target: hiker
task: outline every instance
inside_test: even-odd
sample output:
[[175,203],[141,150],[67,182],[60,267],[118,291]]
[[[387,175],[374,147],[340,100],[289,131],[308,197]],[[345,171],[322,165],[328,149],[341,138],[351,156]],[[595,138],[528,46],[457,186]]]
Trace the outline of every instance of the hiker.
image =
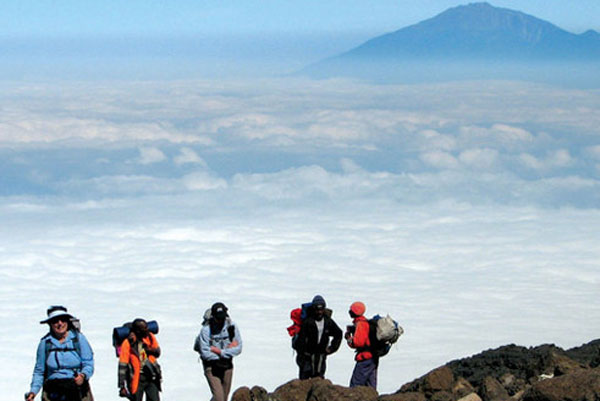
[[350,383],[350,387],[361,386],[370,386],[376,389],[377,383],[377,371],[379,360],[378,356],[371,351],[370,330],[370,326],[368,321],[364,316],[366,309],[365,303],[360,302],[353,302],[350,307],[349,313],[353,321],[353,325],[349,326],[344,336],[349,346],[356,350],[355,360],[356,362],[352,375]]
[[196,339],[194,349],[199,352],[202,360],[204,372],[212,395],[212,401],[227,401],[231,387],[233,372],[233,364],[232,359],[241,353],[242,349],[242,341],[239,329],[230,318],[228,314],[228,309],[222,302],[218,302],[212,305],[209,316],[204,315],[207,319]]
[[160,357],[161,350],[157,340],[153,333],[149,331],[147,322],[144,319],[138,318],[131,323],[131,330],[127,338],[122,342],[119,353],[119,367],[118,374],[119,396],[128,398],[133,401],[141,401],[145,393],[146,395],[146,401],[159,401],[159,393],[161,390],[161,381],[162,377],[160,367],[157,362],[157,358]]
[[52,306],[47,309],[47,318],[39,323],[49,325],[49,332],[40,341],[37,349],[36,360],[29,392],[25,394],[25,401],[33,401],[39,390],[43,388],[42,397],[43,401],[59,400],[64,401],[94,401],[89,385],[89,381],[94,371],[93,351],[84,335],[79,332],[78,320],[68,313],[67,308],[60,306]]
[[337,351],[340,345],[343,334],[341,330],[331,317],[331,310],[326,309],[326,302],[322,296],[317,295],[312,299],[312,304],[308,310],[308,316],[303,320],[297,337],[293,344],[298,354],[296,359],[299,369],[299,379],[305,379],[319,377],[323,378],[326,370],[326,360],[327,356]]

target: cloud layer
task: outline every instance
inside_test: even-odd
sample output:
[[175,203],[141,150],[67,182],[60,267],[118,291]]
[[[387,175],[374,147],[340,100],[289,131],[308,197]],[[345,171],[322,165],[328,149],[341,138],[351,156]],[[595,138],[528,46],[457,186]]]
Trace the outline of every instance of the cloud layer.
[[[190,400],[209,393],[191,346],[205,308],[218,299],[228,304],[244,335],[245,349],[237,363],[234,386],[261,384],[271,390],[297,374],[286,331],[289,310],[318,293],[323,293],[341,326],[349,323],[345,310],[356,297],[366,302],[370,313],[391,313],[407,329],[396,350],[382,361],[380,390],[387,393],[444,362],[509,342],[530,345],[549,342],[568,348],[593,339],[597,334],[600,308],[591,303],[599,284],[600,192],[599,93],[518,83],[463,83],[411,86],[372,86],[342,81],[275,80],[255,82],[182,82],[45,85],[2,84],[0,126],[0,286],[4,304],[0,316],[15,323],[0,328],[3,352],[12,369],[0,379],[0,387],[16,397],[27,389],[35,345],[45,329],[37,323],[48,304],[65,303],[84,321],[84,330],[96,351],[97,371],[92,383],[98,399],[117,399],[115,386],[116,362],[109,340],[111,328],[140,315],[160,321],[166,398]],[[343,348],[330,359],[328,375],[335,383],[347,384],[353,364],[351,350]]]
[[[409,175],[422,183],[430,183],[426,192],[453,185],[457,187],[456,194],[442,194],[464,199],[464,176],[472,182],[474,194],[495,192],[489,183],[494,180],[508,187],[506,199],[538,203],[537,197],[522,199],[524,187],[541,187],[547,200],[548,182],[573,182],[574,188],[589,187],[590,192],[565,197],[564,187],[551,196],[551,203],[591,207],[596,200],[598,169],[598,91],[564,89],[521,83],[473,83],[409,86],[371,86],[342,81],[311,82],[274,80],[255,83],[229,83],[220,87],[201,81],[187,83],[124,84],[106,87],[93,84],[65,87],[17,87],[6,85],[2,99],[6,107],[0,125],[0,152],[6,153],[5,166],[20,173],[5,178],[19,181],[33,192],[40,191],[38,171],[42,169],[47,190],[51,192],[88,182],[92,193],[103,189],[93,184],[122,178],[169,181],[159,192],[181,188],[178,183],[194,181],[193,175],[216,176],[229,186],[244,185],[244,177],[254,182],[267,176],[279,182],[292,175],[315,174],[319,168],[332,179],[337,176],[351,181],[357,172],[340,173],[340,160],[353,160],[367,175],[393,177],[387,181],[399,183]],[[30,157],[44,151],[52,165],[46,166]],[[66,163],[63,156],[65,147],[76,154]]]

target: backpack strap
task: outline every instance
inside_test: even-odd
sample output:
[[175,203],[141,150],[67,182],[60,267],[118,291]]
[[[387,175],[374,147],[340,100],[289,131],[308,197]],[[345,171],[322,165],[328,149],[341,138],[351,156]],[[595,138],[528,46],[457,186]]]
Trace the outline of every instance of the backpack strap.
[[227,329],[229,337],[229,341],[232,342],[235,336],[235,325],[229,325]]
[[[45,353],[44,366],[44,381],[47,377],[47,373],[46,362],[51,352],[66,352],[75,351],[79,357],[80,361],[80,368],[82,367],[81,352],[81,346],[79,338],[79,332],[75,331],[75,337],[71,339],[73,347],[71,348],[57,348],[52,346],[51,338],[51,334],[49,333],[42,337],[42,340],[44,340]],[[57,364],[60,368],[60,365],[57,357]]]

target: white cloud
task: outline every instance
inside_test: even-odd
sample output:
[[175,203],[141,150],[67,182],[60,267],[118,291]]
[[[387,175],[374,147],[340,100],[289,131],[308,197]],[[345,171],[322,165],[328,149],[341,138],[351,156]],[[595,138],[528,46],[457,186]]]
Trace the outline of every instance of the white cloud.
[[432,129],[427,129],[419,132],[419,133],[425,140],[424,149],[436,149],[444,151],[451,151],[455,149],[457,145],[457,142],[455,138],[449,135],[440,134],[440,133]]
[[433,151],[431,152],[427,152],[420,155],[421,160],[427,164],[433,167],[440,169],[454,169],[459,167],[459,163],[457,159],[451,154],[447,152],[437,151]]
[[[526,346],[552,342],[565,348],[594,339],[600,327],[599,309],[588,300],[596,294],[600,276],[596,265],[600,252],[595,242],[600,216],[596,210],[514,208],[503,206],[476,207],[450,203],[405,207],[367,199],[359,205],[346,202],[315,203],[302,210],[283,206],[252,210],[232,219],[228,214],[206,215],[194,200],[186,197],[188,207],[180,207],[179,201],[170,197],[135,199],[112,207],[103,215],[97,208],[73,210],[60,204],[48,211],[30,210],[28,223],[15,230],[6,226],[0,229],[2,251],[0,288],[7,298],[0,314],[6,320],[18,308],[20,318],[0,333],[7,350],[3,358],[13,367],[0,378],[1,387],[12,394],[21,391],[31,373],[35,346],[46,329],[37,324],[49,304],[63,303],[83,321],[83,330],[94,348],[97,366],[92,382],[97,398],[110,399],[114,394],[114,353],[106,336],[112,328],[137,316],[158,320],[161,329],[158,338],[164,351],[160,359],[165,381],[164,398],[189,399],[191,394],[211,394],[202,379],[190,386],[179,379],[187,372],[203,374],[190,345],[199,330],[202,312],[217,299],[226,303],[244,338],[245,349],[237,360],[233,387],[261,385],[270,391],[298,374],[286,329],[290,310],[319,292],[325,297],[340,327],[350,322],[345,311],[356,296],[367,304],[369,314],[390,313],[407,329],[393,351],[381,361],[379,392],[392,393],[405,383],[448,361],[508,343]],[[354,364],[353,352],[345,345],[328,359],[327,375],[334,383],[346,385]],[[132,296],[140,287],[145,289],[143,300]],[[0,204],[3,221],[12,215]],[[273,366],[280,367],[270,375],[260,373]],[[223,202],[221,212],[237,203]],[[494,334],[472,337],[473,331]],[[31,351],[30,357],[23,359],[23,349]],[[451,339],[440,344],[439,338]]]
[[352,160],[347,158],[343,158],[340,162],[340,164],[342,168],[345,173],[359,173],[363,172],[363,170],[357,163]]
[[525,129],[504,124],[495,124],[488,128],[478,125],[464,126],[460,128],[460,142],[463,147],[481,147],[496,148],[511,151],[521,149],[525,149],[531,146],[535,141],[535,136]]
[[492,167],[497,163],[499,155],[498,151],[494,149],[484,148],[477,148],[475,149],[467,149],[463,151],[459,154],[459,158],[460,162],[470,167],[482,169],[488,169]]
[[223,189],[228,187],[227,181],[221,178],[215,177],[204,171],[199,171],[187,175],[182,178],[182,181],[185,187],[189,190],[195,191],[204,190]]
[[166,160],[166,156],[160,149],[152,147],[145,147],[139,149],[140,157],[139,155],[138,163],[145,165],[157,163],[161,162]]
[[[164,347],[165,398],[186,400],[193,394],[209,394],[204,380],[183,383],[180,378],[203,373],[190,349],[203,310],[216,299],[227,301],[248,345],[236,363],[235,386],[260,384],[271,390],[298,373],[285,331],[290,308],[322,291],[343,326],[348,318],[342,313],[358,293],[373,312],[392,313],[408,330],[395,351],[381,361],[380,388],[385,393],[447,361],[505,343],[577,345],[598,336],[600,312],[589,300],[598,294],[599,166],[580,166],[574,155],[598,157],[599,93],[514,83],[375,86],[337,81],[232,83],[190,82],[26,87],[0,91],[0,149],[4,158],[0,204],[0,289],[6,301],[0,316],[15,323],[0,329],[10,371],[0,377],[0,387],[9,394],[21,393],[33,366],[20,350],[33,349],[43,330],[37,323],[49,303],[65,303],[82,318],[97,355],[97,372],[92,380],[98,399],[114,398],[114,353],[105,337],[112,327],[138,315],[158,319],[163,329],[158,337]],[[353,365],[353,352],[344,347],[328,360],[328,378],[346,385]],[[126,163],[139,148],[139,162],[160,163],[170,157],[181,169],[165,163],[155,177],[146,164]],[[200,156],[206,150],[212,160],[223,158],[209,168]],[[146,298],[131,297],[140,288],[147,289]],[[262,374],[273,366],[281,367],[271,376]],[[521,175],[523,164],[536,171]],[[474,338],[472,332],[494,334]]]
[[181,133],[159,124],[149,123],[117,123],[103,120],[71,117],[62,117],[50,115],[29,115],[25,113],[15,116],[12,121],[7,117],[0,121],[0,143],[9,145],[20,144],[38,145],[45,144],[70,144],[77,146],[83,144],[94,147],[106,144],[132,143],[138,141],[153,141],[166,140],[176,143],[185,143],[210,144],[210,140],[205,137]]
[[568,150],[564,149],[559,149],[551,154],[548,159],[551,165],[555,167],[565,167],[570,166],[573,160]]
[[585,149],[590,156],[598,160],[600,160],[600,145],[595,145],[597,146],[592,146],[588,147]]
[[179,165],[188,164],[199,164],[205,167],[207,166],[206,162],[191,148],[181,148],[179,154],[173,158],[175,164]]
[[545,164],[533,155],[526,153],[522,153],[524,154],[519,155],[519,159],[522,164],[529,168],[536,170],[540,170],[544,168],[545,168]]
[[568,150],[564,149],[558,149],[547,154],[545,158],[541,159],[527,153],[524,153],[519,156],[521,163],[527,167],[536,170],[546,170],[554,168],[568,167],[574,162]]
[[531,142],[534,140],[534,136],[531,133],[524,129],[503,124],[494,124],[491,128],[491,132],[497,135],[501,136],[501,141],[512,142]]
[[124,196],[144,194],[160,194],[176,192],[180,188],[176,180],[167,179],[144,175],[109,175],[95,177],[88,179],[73,179],[58,185],[58,189],[65,193],[77,194],[84,193],[88,196]]

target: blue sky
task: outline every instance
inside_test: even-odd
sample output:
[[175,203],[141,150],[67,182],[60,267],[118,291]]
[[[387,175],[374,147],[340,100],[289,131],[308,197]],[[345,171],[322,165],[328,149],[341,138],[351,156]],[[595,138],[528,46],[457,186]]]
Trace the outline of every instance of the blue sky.
[[[92,1],[8,0],[0,3],[0,80],[37,80],[56,79],[79,80],[102,79],[171,79],[278,76],[295,72],[313,63],[349,50],[376,36],[403,28],[434,16],[451,7],[468,3],[455,0],[395,1],[279,1],[197,1],[185,0],[173,2],[150,0],[113,1]],[[572,3],[557,1],[529,1],[497,0],[492,5],[520,10],[551,22],[568,31],[580,33],[590,29],[600,30],[600,3],[594,0],[583,0]]]
[[[0,33],[4,35],[147,35],[170,36],[218,33],[329,32],[363,32],[367,34],[376,34],[395,30],[433,16],[452,6],[468,3],[468,1],[444,0],[397,1],[387,0],[370,1],[342,0],[318,1],[283,1],[275,0],[253,1],[240,0],[218,1],[188,0],[170,1],[142,0],[118,1],[114,0],[96,1],[68,0],[6,0],[0,6],[1,23]],[[573,3],[557,0],[498,0],[491,2],[495,6],[516,9],[550,21],[565,29],[575,32],[600,28],[600,3],[595,0],[579,0]]]

